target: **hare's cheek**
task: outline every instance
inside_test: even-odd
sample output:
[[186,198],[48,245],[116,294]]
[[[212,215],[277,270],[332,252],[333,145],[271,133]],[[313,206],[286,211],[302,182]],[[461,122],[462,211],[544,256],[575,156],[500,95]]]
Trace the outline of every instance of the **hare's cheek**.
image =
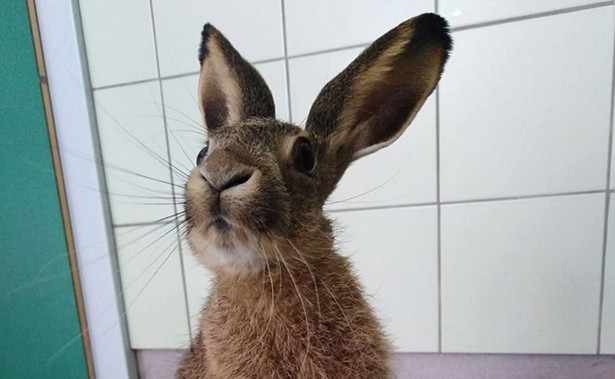
[[185,192],[185,207],[186,215],[192,227],[198,227],[207,222],[209,215],[208,211],[214,196],[206,184],[199,175],[193,172],[187,181]]
[[292,211],[287,193],[284,189],[270,183],[263,183],[263,188],[250,201],[244,208],[244,217],[246,226],[258,233],[270,235],[271,234],[284,235],[287,227],[289,223],[290,215]]

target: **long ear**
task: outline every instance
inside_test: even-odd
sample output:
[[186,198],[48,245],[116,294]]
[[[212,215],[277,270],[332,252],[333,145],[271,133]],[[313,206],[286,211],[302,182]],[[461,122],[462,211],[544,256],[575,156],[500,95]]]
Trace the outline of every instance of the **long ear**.
[[265,82],[256,69],[243,58],[220,32],[210,24],[206,24],[203,29],[199,57],[201,67],[198,92],[199,92],[199,103],[207,129],[212,130],[227,125],[233,125],[249,117],[275,117],[275,111],[273,97]]
[[447,22],[436,14],[423,14],[402,23],[378,39],[346,68],[326,85],[316,99],[309,113],[306,128],[318,141],[319,162],[328,162],[320,165],[319,172],[324,198],[332,191],[351,161],[371,153],[394,142],[410,124],[425,101],[437,85],[452,45]]

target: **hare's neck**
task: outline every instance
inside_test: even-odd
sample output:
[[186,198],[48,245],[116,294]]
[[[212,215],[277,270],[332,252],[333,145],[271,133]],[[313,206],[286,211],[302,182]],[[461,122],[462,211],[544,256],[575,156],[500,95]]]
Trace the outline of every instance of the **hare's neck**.
[[301,307],[322,305],[323,301],[337,302],[340,296],[360,296],[360,291],[347,260],[334,252],[315,258],[310,258],[288,252],[281,252],[279,259],[265,263],[265,268],[248,276],[239,277],[219,276],[215,279],[212,297],[212,302],[219,301],[230,302],[250,313],[265,312],[270,315],[272,307],[277,308],[286,305],[293,307]]

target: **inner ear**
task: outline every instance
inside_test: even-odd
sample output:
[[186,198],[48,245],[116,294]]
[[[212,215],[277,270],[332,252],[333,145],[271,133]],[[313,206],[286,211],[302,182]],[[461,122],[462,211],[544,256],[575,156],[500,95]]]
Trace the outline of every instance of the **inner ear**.
[[352,160],[359,158],[391,144],[405,131],[437,84],[452,45],[447,22],[437,14],[423,14],[402,23],[382,36],[359,55],[350,65],[327,84],[319,94],[309,112],[306,129],[313,134],[321,147],[318,159],[324,163],[317,168],[323,181],[322,195],[324,200],[333,189]]
[[353,154],[352,159],[357,159],[387,146],[399,138],[409,125],[433,90],[440,76],[439,70],[433,70],[440,65],[441,53],[437,46],[418,46],[414,45],[412,54],[392,57],[388,63],[381,62],[388,68],[375,73],[367,71],[363,75],[359,75],[352,87],[352,94],[344,111],[342,117],[354,119],[350,122],[356,126],[351,132],[353,144],[352,150]]
[[201,46],[199,56],[201,67],[199,82],[199,102],[207,130],[212,130],[227,125],[234,125],[250,117],[275,117],[275,110],[273,97],[265,82],[256,69],[241,56],[224,36],[210,24],[206,24],[203,28]]

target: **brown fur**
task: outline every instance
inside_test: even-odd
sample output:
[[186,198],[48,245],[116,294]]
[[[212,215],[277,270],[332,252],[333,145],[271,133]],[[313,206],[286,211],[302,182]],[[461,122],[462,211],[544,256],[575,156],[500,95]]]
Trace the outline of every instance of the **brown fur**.
[[[271,94],[257,71],[242,58],[219,32],[209,25],[204,28],[200,57],[202,68],[199,88],[200,102],[209,138],[208,154],[190,175],[186,188],[187,238],[197,258],[215,274],[212,290],[202,314],[200,331],[183,361],[177,377],[187,378],[390,378],[389,345],[368,303],[347,259],[336,252],[331,224],[324,214],[323,204],[352,160],[392,143],[405,130],[437,83],[451,44],[446,22],[437,15],[423,15],[405,22],[379,39],[322,90],[311,110],[306,130],[274,119]],[[293,147],[300,138],[314,147],[315,169],[300,171],[293,154]]]

